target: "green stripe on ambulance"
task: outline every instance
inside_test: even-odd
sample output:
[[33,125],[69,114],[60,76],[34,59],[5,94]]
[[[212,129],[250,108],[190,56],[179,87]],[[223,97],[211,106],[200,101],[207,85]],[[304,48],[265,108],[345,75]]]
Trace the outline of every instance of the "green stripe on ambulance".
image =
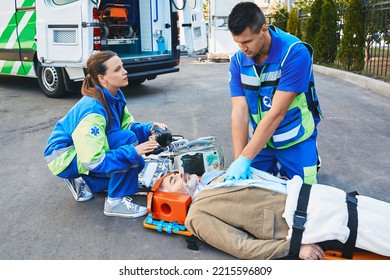
[[[13,13],[10,18],[7,25],[4,29],[0,36],[0,51],[3,50],[2,57],[8,60],[0,60],[0,73],[3,74],[36,77],[32,56],[16,58],[14,53],[12,54],[11,50],[20,50],[21,55],[25,51],[36,51],[37,48],[35,40],[36,17],[35,4],[35,0],[24,0],[20,8],[34,8],[30,10],[20,10]],[[7,58],[9,55],[10,59]]]

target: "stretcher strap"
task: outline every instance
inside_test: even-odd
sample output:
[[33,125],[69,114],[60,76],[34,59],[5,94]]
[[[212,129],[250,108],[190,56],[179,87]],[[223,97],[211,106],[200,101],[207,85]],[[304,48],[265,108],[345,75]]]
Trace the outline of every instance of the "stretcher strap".
[[353,192],[347,193],[346,198],[347,207],[348,211],[348,223],[347,225],[350,231],[349,237],[344,245],[342,252],[342,257],[345,258],[352,259],[353,253],[355,247],[357,235],[358,220],[357,205],[358,199],[357,201],[356,195],[358,195],[357,191]]
[[298,199],[296,211],[294,213],[292,230],[292,238],[291,236],[289,255],[290,256],[298,257],[299,255],[301,244],[303,232],[305,229],[305,225],[307,218],[307,208],[311,189],[312,185],[306,184],[304,183],[301,187]]

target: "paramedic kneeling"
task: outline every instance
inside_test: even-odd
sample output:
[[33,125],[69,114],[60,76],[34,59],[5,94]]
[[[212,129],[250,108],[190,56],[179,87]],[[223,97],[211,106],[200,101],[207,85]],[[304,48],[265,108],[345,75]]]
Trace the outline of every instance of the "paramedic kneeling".
[[[298,175],[308,184],[313,184],[317,182],[317,171],[319,164],[319,159],[317,151],[317,125],[320,120],[320,109],[318,99],[314,87],[314,76],[312,68],[312,48],[295,37],[273,26],[267,26],[265,16],[259,7],[253,2],[239,2],[232,10],[228,18],[228,27],[234,40],[241,49],[231,57],[229,72],[230,97],[232,102],[231,121],[232,140],[235,160],[229,167],[224,180],[237,179],[250,179],[250,167],[292,179],[293,175]],[[249,122],[253,129],[253,135],[249,135],[248,130]]]
[[93,194],[107,190],[108,196],[105,201],[104,210],[104,215],[131,218],[142,216],[148,214],[146,208],[132,202],[129,196],[138,192],[138,174],[145,164],[142,155],[153,151],[159,144],[155,141],[148,141],[156,126],[165,129],[165,124],[155,122],[143,123],[137,122],[127,109],[125,97],[120,88],[128,85],[127,71],[123,67],[122,60],[112,51],[102,51],[91,56],[87,62],[87,68],[88,74],[83,82],[82,91],[83,96],[64,117],[57,122],[48,140],[44,155],[50,169],[53,174],[65,180],[74,197],[78,201],[86,201],[92,198]]
[[[251,168],[253,179],[245,180],[223,181],[225,171],[218,171],[204,174],[198,183],[196,175],[173,173],[166,175],[160,186],[159,190],[189,194],[193,195],[193,201],[189,208],[185,223],[186,228],[196,236],[207,243],[238,258],[245,259],[279,259],[289,256],[294,212],[297,206],[298,195],[303,183],[301,178],[296,176],[291,180],[286,181],[261,171]],[[348,216],[345,191],[327,185],[313,184],[311,188],[307,209],[307,217],[299,251],[299,259],[315,260],[324,258],[324,251],[331,249],[343,249],[343,245],[349,239]],[[390,240],[388,236],[390,229],[390,204],[385,202],[357,194],[358,229],[355,247],[385,256],[390,256]]]

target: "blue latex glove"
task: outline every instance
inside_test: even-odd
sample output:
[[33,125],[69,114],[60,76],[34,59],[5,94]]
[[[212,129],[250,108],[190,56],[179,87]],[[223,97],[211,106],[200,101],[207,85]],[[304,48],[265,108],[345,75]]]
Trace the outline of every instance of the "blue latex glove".
[[222,181],[224,182],[228,180],[252,179],[252,174],[250,170],[251,160],[245,157],[240,155],[230,166],[226,172],[224,177]]

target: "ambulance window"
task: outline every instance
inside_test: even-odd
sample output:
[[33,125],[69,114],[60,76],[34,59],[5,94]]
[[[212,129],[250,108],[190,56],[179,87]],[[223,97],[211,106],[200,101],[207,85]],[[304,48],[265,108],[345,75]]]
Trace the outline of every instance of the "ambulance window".
[[74,2],[79,1],[77,0],[53,0],[53,3],[57,5],[64,5]]

